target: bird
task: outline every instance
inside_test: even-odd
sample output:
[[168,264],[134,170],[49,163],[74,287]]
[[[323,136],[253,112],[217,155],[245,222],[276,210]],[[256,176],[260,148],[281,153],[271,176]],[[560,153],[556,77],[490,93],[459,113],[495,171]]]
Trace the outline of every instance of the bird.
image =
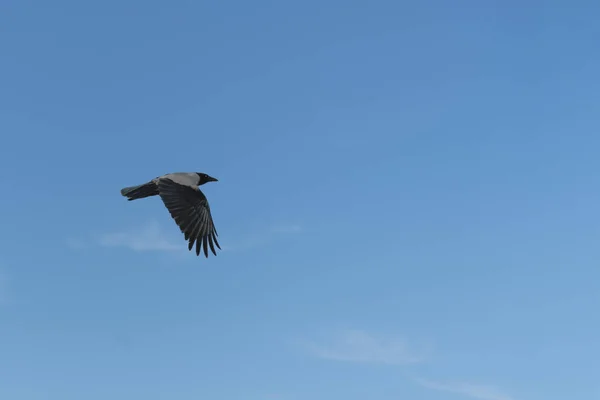
[[222,249],[217,240],[218,235],[214,224],[207,198],[198,187],[209,182],[218,182],[218,179],[201,172],[178,172],[167,174],[157,177],[146,183],[135,186],[125,187],[120,191],[122,196],[126,197],[130,201],[158,195],[188,242],[188,250],[192,251],[195,243],[195,252],[198,257],[202,248],[207,259],[208,257],[208,245],[216,257],[215,244],[218,249]]

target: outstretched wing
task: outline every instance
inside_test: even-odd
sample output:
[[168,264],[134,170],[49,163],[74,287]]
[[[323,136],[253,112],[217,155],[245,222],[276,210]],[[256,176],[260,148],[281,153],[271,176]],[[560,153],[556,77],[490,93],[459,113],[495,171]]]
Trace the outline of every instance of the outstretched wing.
[[160,197],[173,218],[189,243],[188,249],[191,250],[196,243],[196,254],[199,255],[203,246],[205,257],[208,257],[208,245],[215,256],[216,256],[214,245],[221,249],[217,240],[217,233],[212,218],[209,205],[206,197],[199,189],[179,184],[167,178],[161,178],[158,182],[158,188]]

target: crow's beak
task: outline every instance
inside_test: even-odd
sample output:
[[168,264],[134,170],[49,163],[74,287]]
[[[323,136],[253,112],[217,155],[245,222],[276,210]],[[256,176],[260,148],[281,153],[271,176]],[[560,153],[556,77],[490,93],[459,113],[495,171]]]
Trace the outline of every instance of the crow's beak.
[[211,177],[209,177],[209,182],[218,182],[218,179]]

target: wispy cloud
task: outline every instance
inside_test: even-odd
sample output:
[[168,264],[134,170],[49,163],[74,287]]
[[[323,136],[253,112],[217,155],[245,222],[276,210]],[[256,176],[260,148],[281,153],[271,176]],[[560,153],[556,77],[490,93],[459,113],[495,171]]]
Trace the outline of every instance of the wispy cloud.
[[502,392],[498,389],[492,386],[460,382],[448,383],[443,383],[422,379],[414,379],[420,385],[427,388],[439,391],[451,393],[461,394],[472,399],[481,400],[514,400],[514,398]]
[[343,333],[337,337],[330,343],[326,345],[321,345],[313,343],[305,344],[308,350],[315,356],[320,358],[339,361],[363,363],[374,363],[396,365],[403,365],[420,363],[425,360],[425,354],[416,352],[409,348],[407,341],[403,338],[399,337],[392,337],[374,336],[363,331],[351,330]]
[[[155,220],[137,229],[133,229],[96,235],[90,239],[70,237],[65,240],[65,245],[74,250],[80,250],[95,246],[110,247],[121,247],[140,252],[153,251],[171,252],[187,250],[187,244],[182,235],[177,236],[178,230],[177,226],[171,227],[171,233],[167,234],[167,229],[159,225]],[[230,239],[225,242],[219,237],[219,241],[222,251],[238,251],[251,249],[269,244],[279,236],[292,234],[302,231],[301,226],[297,224],[280,224],[261,230],[263,231],[241,236],[238,240]]]
[[110,233],[102,235],[97,238],[98,244],[105,247],[124,247],[132,250],[141,252],[148,251],[172,251],[181,250],[185,247],[185,243],[181,237],[179,242],[168,238],[157,222],[152,222],[139,229],[122,232]]
[[[336,337],[327,344],[318,344],[314,342],[303,342],[304,347],[313,355],[323,359],[346,362],[397,365],[406,365],[423,363],[427,361],[431,352],[430,345],[416,352],[414,345],[409,345],[406,339],[402,337],[378,336],[359,330],[350,330],[344,332]],[[463,382],[442,382],[413,377],[404,375],[420,386],[433,390],[461,395],[474,400],[515,400],[515,398],[493,386]]]

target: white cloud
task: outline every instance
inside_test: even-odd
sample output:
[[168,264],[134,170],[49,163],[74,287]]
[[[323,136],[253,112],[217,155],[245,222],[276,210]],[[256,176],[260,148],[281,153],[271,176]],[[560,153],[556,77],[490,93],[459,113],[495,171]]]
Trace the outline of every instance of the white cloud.
[[[166,230],[154,220],[138,229],[132,229],[125,231],[108,233],[95,236],[92,240],[70,237],[65,240],[65,245],[74,250],[82,250],[91,246],[114,247],[122,247],[141,252],[148,251],[162,251],[166,252],[187,250],[187,243],[182,234],[178,235],[179,229],[174,225],[170,230],[170,235],[165,234]],[[249,234],[238,240],[227,240],[228,245],[219,240],[222,251],[239,251],[251,249],[267,245],[274,240],[277,236],[293,234],[302,231],[301,226],[296,224],[281,224],[265,229],[261,232]]]
[[467,397],[478,400],[514,400],[514,398],[502,392],[498,389],[491,386],[468,383],[461,382],[447,383],[443,383],[420,379],[414,379],[418,384],[429,389],[451,393],[461,394]]
[[331,343],[327,345],[318,345],[313,343],[307,344],[307,348],[311,353],[320,358],[339,361],[366,363],[374,363],[396,365],[416,364],[424,361],[424,354],[416,354],[413,350],[409,349],[407,342],[404,338],[396,337],[376,337],[362,331],[352,330],[345,332],[339,336]]
[[[431,351],[431,346],[416,352],[413,345],[409,346],[407,341],[401,337],[387,337],[377,336],[358,330],[350,330],[344,332],[326,345],[309,342],[303,342],[304,346],[315,356],[324,359],[347,362],[394,365],[406,365],[426,362]],[[515,398],[493,386],[463,382],[442,382],[412,377],[406,376],[422,387],[442,392],[452,393],[476,400],[515,400]]]
[[179,242],[167,238],[160,226],[155,222],[151,222],[140,229],[123,232],[112,233],[101,235],[98,239],[98,244],[105,247],[124,247],[136,251],[174,251],[181,250],[186,246],[182,236]]

